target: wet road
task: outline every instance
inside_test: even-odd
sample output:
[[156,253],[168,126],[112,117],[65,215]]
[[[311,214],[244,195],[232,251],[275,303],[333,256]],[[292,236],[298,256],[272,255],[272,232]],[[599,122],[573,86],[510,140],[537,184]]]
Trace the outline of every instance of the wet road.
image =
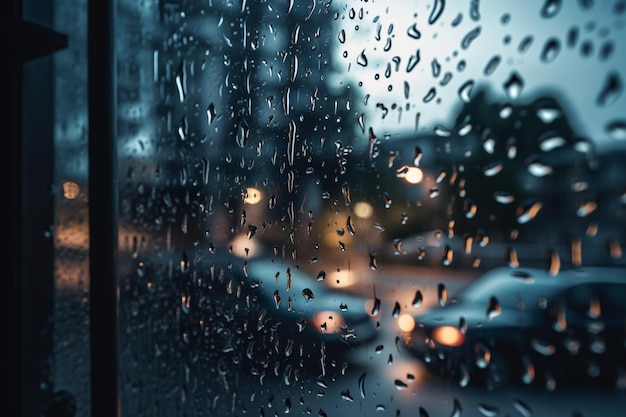
[[[324,416],[354,414],[362,416],[483,416],[487,417],[504,416],[626,416],[626,390],[600,388],[591,386],[571,387],[511,386],[492,391],[474,386],[463,387],[451,382],[446,382],[429,373],[420,361],[413,357],[404,347],[402,342],[403,334],[398,322],[404,312],[412,315],[438,302],[437,293],[437,283],[445,282],[450,298],[475,276],[466,272],[440,271],[422,272],[417,280],[413,270],[411,279],[407,278],[406,271],[396,270],[376,279],[376,295],[381,301],[380,312],[374,318],[379,324],[379,335],[375,341],[357,349],[350,355],[350,366],[346,374],[339,377],[326,388],[300,393],[301,397],[314,396],[297,405],[290,411],[299,413],[298,407],[302,407],[302,413]],[[417,289],[423,293],[423,303],[418,307],[413,307],[412,302]],[[396,301],[401,307],[400,314],[393,315],[393,311]],[[351,289],[359,292],[357,285]]]

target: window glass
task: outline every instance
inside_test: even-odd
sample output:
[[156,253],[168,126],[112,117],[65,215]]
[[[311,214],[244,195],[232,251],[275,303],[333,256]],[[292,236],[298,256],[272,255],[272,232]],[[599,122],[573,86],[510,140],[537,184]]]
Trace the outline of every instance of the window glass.
[[45,408],[48,413],[62,412],[85,416],[89,415],[90,405],[89,296],[89,272],[88,165],[87,60],[87,2],[59,0],[54,2],[52,10],[53,22],[50,28],[67,36],[67,46],[53,55],[54,69],[53,98],[52,105],[54,152],[54,175],[49,191],[54,199],[54,223],[43,233],[54,243],[54,286],[51,325],[53,336],[53,348],[49,359],[52,383],[45,389],[51,393]]
[[[540,285],[560,286],[592,267],[613,267],[608,274],[622,274],[625,212],[624,169],[626,120],[624,114],[625,2],[500,1],[428,2],[356,1],[134,1],[118,0],[116,20],[120,245],[119,282],[121,411],[123,415],[280,415],[291,413],[329,416],[344,413],[375,415],[614,415],[625,406],[626,367],[616,359],[607,371],[599,371],[597,356],[587,358],[575,379],[561,372],[572,358],[565,315],[548,325],[533,315],[552,293],[541,294]],[[481,303],[455,303],[462,288],[497,267],[494,278],[534,292],[513,302],[495,284]],[[621,347],[583,351],[605,358],[625,357]],[[609,389],[598,392],[589,388],[600,381]]]

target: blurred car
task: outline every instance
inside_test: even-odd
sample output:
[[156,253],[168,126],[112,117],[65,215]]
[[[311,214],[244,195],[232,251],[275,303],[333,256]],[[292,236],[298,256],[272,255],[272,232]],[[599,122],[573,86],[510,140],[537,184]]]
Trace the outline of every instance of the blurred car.
[[323,283],[324,273],[317,278],[309,276],[294,266],[281,262],[276,262],[269,259],[258,259],[247,262],[246,269],[251,285],[258,288],[256,299],[258,306],[275,319],[286,323],[286,333],[302,333],[307,337],[320,340],[331,346],[339,344],[358,345],[372,340],[377,334],[375,323],[367,312],[364,298],[345,292],[334,291]]
[[[229,252],[217,250],[213,253],[205,253],[188,256],[184,251],[178,259],[170,254],[156,260],[142,259],[133,276],[123,280],[121,295],[131,310],[120,312],[131,320],[150,321],[155,330],[153,337],[155,352],[160,356],[168,355],[167,346],[178,345],[191,352],[199,352],[206,362],[216,365],[208,371],[225,380],[242,370],[258,377],[261,383],[267,378],[277,378],[287,385],[305,379],[333,378],[347,368],[355,348],[377,336],[376,324],[366,310],[366,300],[352,294],[332,290],[323,283],[323,274],[318,277],[309,276],[290,263],[278,257],[239,257]],[[173,328],[180,335],[172,339]]]
[[567,269],[554,276],[544,269],[523,269],[497,268],[478,278],[459,292],[458,296],[447,303],[442,299],[439,305],[417,316],[409,347],[426,365],[438,375],[458,381],[463,386],[472,383],[494,389],[511,383],[544,384],[549,388],[572,383],[593,382],[626,388],[626,269],[606,266]]

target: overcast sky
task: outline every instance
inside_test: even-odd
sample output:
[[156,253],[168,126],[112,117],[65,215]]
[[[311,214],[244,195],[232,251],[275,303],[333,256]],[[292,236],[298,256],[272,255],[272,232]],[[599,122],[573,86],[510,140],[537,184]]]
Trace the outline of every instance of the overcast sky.
[[[337,36],[332,36],[334,57],[338,71],[333,81],[338,87],[352,84],[361,102],[369,94],[365,113],[366,125],[393,135],[415,131],[416,112],[420,112],[420,132],[430,132],[438,124],[448,128],[462,102],[457,92],[465,82],[474,81],[474,91],[483,86],[489,88],[491,98],[498,101],[508,101],[503,85],[515,71],[525,83],[516,102],[527,102],[547,91],[557,92],[557,98],[568,113],[576,131],[596,142],[598,149],[625,144],[605,133],[605,126],[613,120],[626,120],[626,96],[622,93],[602,107],[595,103],[607,81],[608,74],[615,73],[622,85],[626,79],[626,51],[624,23],[626,13],[616,13],[615,1],[597,2],[588,9],[584,9],[579,1],[547,2],[555,5],[544,9],[544,1],[438,1],[349,1],[339,2],[345,6],[337,21]],[[545,45],[553,39],[559,44],[549,63],[541,60]],[[496,55],[500,55],[500,62],[491,76],[483,74],[487,63]],[[411,55],[415,54],[420,49],[420,62],[408,73],[407,68]],[[473,30],[480,33],[466,48],[461,47],[464,37]],[[600,59],[600,51],[611,42],[614,50],[606,60]],[[578,28],[577,42],[572,46],[568,41],[568,34],[573,26]],[[434,24],[428,24],[435,5],[439,8],[446,3]],[[533,39],[526,51],[520,52],[520,44],[529,34]],[[382,118],[382,110],[376,108],[376,103],[384,103],[389,110],[388,117]],[[433,86],[437,96],[425,104],[423,100]],[[440,84],[446,72],[453,74],[450,81],[444,88]],[[435,57],[440,66],[439,74],[434,76],[432,63]],[[467,65],[463,71],[458,71],[458,63],[464,59]],[[583,55],[584,44],[592,46],[587,57]],[[478,4],[477,13],[470,11],[472,3]],[[393,103],[402,108],[402,114],[392,108]],[[409,29],[415,22],[419,35]],[[460,23],[453,27],[452,22],[461,15]],[[368,65],[359,58],[363,51]],[[400,57],[397,69],[393,57]],[[390,63],[392,73],[384,75]],[[408,85],[408,99],[404,96]]]

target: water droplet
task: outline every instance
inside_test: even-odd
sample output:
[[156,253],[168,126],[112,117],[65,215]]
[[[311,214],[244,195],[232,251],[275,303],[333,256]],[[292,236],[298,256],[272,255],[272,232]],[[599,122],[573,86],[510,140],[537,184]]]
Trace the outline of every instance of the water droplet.
[[464,317],[460,317],[459,322],[459,329],[463,335],[467,333],[467,323]]
[[532,35],[528,35],[521,40],[519,45],[518,48],[518,52],[520,53],[524,53],[528,51],[534,40],[533,36]]
[[485,404],[486,403],[479,403],[478,406],[478,411],[486,417],[494,417],[499,413],[499,409],[497,407]]
[[408,62],[407,63],[406,72],[409,73],[413,70],[420,60],[420,51],[418,48],[415,53],[415,54],[409,56]]
[[614,120],[610,122],[605,126],[605,131],[609,136],[611,138],[615,140],[626,140],[626,121],[622,120]]
[[384,205],[386,209],[389,209],[394,201],[392,199],[388,192],[385,192],[384,195]]
[[533,349],[534,350],[542,355],[547,356],[552,356],[555,352],[556,350],[554,346],[543,340],[535,339],[531,340],[531,345]]
[[341,392],[341,398],[346,401],[353,402],[354,402],[354,399],[349,390],[345,390]]
[[577,206],[577,210],[576,212],[578,217],[585,217],[587,216],[596,210],[597,206],[596,202],[592,200],[582,200],[578,202]]
[[538,213],[542,207],[542,203],[535,201],[529,201],[519,206],[516,211],[517,222],[520,224],[526,223],[535,218]]
[[535,158],[531,156],[526,162],[529,173],[537,177],[543,177],[549,175],[553,173],[552,167],[548,165],[541,162]]
[[524,86],[524,81],[518,73],[514,71],[510,75],[508,79],[504,82],[503,86],[508,97],[513,100],[519,97]]
[[604,107],[613,104],[618,98],[621,95],[623,86],[618,72],[612,72],[607,75],[604,84],[596,100],[597,105]]
[[495,55],[489,60],[484,69],[483,72],[485,76],[489,76],[493,74],[501,62],[501,56],[499,55]]
[[561,0],[546,0],[541,9],[540,13],[541,17],[546,18],[551,18],[557,15],[561,8]]
[[612,240],[608,242],[609,249],[609,253],[612,259],[620,259],[622,256],[622,249],[618,241],[616,240]]
[[256,234],[257,230],[257,227],[251,224],[249,225],[248,226],[248,231],[247,235],[248,239],[252,239],[252,237]]
[[481,31],[481,26],[477,26],[469,32],[464,36],[461,42],[461,48],[465,50],[469,48],[472,42],[480,35]]
[[299,68],[299,63],[298,56],[293,54],[290,67],[290,80],[292,83],[296,81]]
[[281,298],[278,290],[275,290],[273,295],[273,299],[275,304],[276,309],[278,309],[280,305]]
[[236,143],[240,148],[244,148],[248,140],[250,131],[249,125],[245,119],[243,119],[239,124],[237,129],[236,138]]
[[325,271],[321,270],[318,274],[317,277],[317,281],[324,281],[326,277],[326,275]]
[[446,245],[443,250],[442,260],[442,264],[445,266],[449,266],[452,264],[453,258],[453,250],[450,246]]
[[365,67],[368,65],[368,60],[365,54],[365,50],[364,48],[357,58],[357,63],[362,66]]
[[392,316],[393,318],[397,318],[399,316],[401,309],[400,304],[396,301],[392,312]]
[[356,234],[353,222],[351,216],[348,216],[347,221],[347,229],[350,234],[350,235],[354,236]]
[[470,80],[466,82],[459,88],[458,93],[459,97],[463,102],[468,103],[471,101],[471,95],[475,82],[472,80]]
[[496,298],[497,297],[491,296],[489,302],[487,309],[487,318],[490,320],[498,316],[502,313],[502,308],[499,302]]
[[452,135],[452,131],[451,130],[439,125],[436,125],[434,129],[434,134],[440,137],[449,137]]
[[429,190],[429,198],[435,198],[439,196],[440,192],[438,188],[434,187]]
[[466,218],[470,219],[474,217],[476,214],[477,210],[477,206],[472,200],[468,199],[467,199],[465,200],[464,201],[463,208]]
[[612,55],[614,50],[614,43],[611,41],[606,41],[602,46],[599,53],[599,60],[601,61],[605,61],[609,59]]
[[514,197],[511,193],[504,191],[498,191],[494,193],[494,198],[498,203],[503,204],[509,204],[514,202]]
[[506,104],[500,109],[499,113],[499,117],[502,119],[506,119],[509,118],[512,114],[513,113],[513,109],[511,105],[510,104]]
[[394,381],[394,385],[397,390],[403,390],[409,387],[408,386],[408,385],[404,382],[398,379],[397,379]]
[[566,142],[564,138],[555,134],[554,132],[548,132],[538,138],[540,149],[545,152],[548,152],[560,147],[565,146]]
[[437,78],[439,75],[441,70],[441,66],[437,60],[437,58],[434,58],[431,62],[431,67],[432,73],[434,78]]
[[345,205],[348,206],[349,206],[351,202],[351,198],[350,187],[348,183],[349,182],[344,182],[342,186],[342,193],[344,197]]
[[494,176],[501,172],[503,168],[503,164],[499,161],[495,161],[488,164],[488,165],[483,168],[483,173],[484,175],[489,177]]
[[513,403],[513,407],[523,416],[521,417],[531,417],[533,413],[531,409],[525,402],[520,399],[514,399]]
[[378,268],[377,259],[375,255],[371,253],[370,254],[370,269],[373,270],[377,270]]
[[339,33],[338,34],[338,39],[341,44],[345,43],[346,39],[346,34],[344,29],[341,29]]
[[478,343],[474,349],[476,366],[481,369],[485,369],[489,365],[491,357],[491,353],[487,347],[481,343]]
[[414,297],[412,301],[412,305],[415,309],[416,308],[420,307],[423,301],[423,296],[421,291],[417,289]]
[[214,104],[212,103],[210,103],[207,108],[206,112],[207,116],[207,122],[210,126],[212,124],[216,117],[216,113]]
[[535,369],[533,364],[527,356],[523,356],[522,359],[523,372],[522,375],[522,382],[525,384],[530,384],[534,381],[535,377]]
[[432,25],[438,20],[442,13],[445,7],[445,0],[435,0],[434,4],[428,19],[428,24]]
[[358,381],[358,383],[360,394],[363,399],[366,398],[365,392],[365,388],[366,372],[364,372],[359,376]]
[[547,124],[551,123],[559,117],[561,116],[561,112],[559,109],[552,107],[542,107],[535,112],[537,116],[542,122]]
[[190,264],[188,256],[186,252],[184,252],[181,254],[180,265],[180,269],[182,273],[185,273],[189,271]]
[[516,250],[513,248],[509,247],[506,252],[506,258],[510,267],[513,268],[517,268],[520,266]]
[[447,301],[447,290],[444,283],[439,283],[437,287],[438,299],[439,304],[442,308],[446,305]]
[[561,47],[560,41],[556,38],[553,37],[548,39],[544,45],[541,53],[540,58],[542,62],[547,64],[552,62],[558,55],[560,51]]
[[436,89],[433,87],[431,87],[427,93],[423,98],[423,102],[426,103],[430,102],[431,101],[435,98],[436,94]]
[[379,298],[375,297],[374,302],[372,309],[370,313],[373,317],[374,316],[378,314],[380,310],[381,301]]
[[421,34],[417,27],[417,23],[413,23],[407,30],[407,35],[411,38],[416,39],[420,39],[421,35]]
[[453,409],[451,414],[450,417],[461,417],[462,413],[462,407],[458,399],[455,398],[453,401]]
[[187,79],[187,73],[186,68],[185,61],[182,61],[179,67],[175,79],[176,85],[178,92],[179,96],[179,100],[182,104],[186,100],[186,95],[187,85],[186,87]]
[[306,302],[310,301],[310,300],[314,299],[314,294],[311,289],[307,288],[306,288],[302,290],[302,294]]

